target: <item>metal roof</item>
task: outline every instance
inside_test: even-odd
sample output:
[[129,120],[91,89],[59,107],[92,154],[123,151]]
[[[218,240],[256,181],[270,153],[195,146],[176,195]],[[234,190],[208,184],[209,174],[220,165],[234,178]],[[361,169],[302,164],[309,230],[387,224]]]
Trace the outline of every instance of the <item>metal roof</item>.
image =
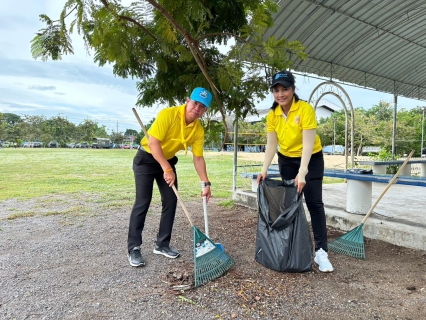
[[274,34],[276,38],[286,37],[289,41],[298,40],[306,47],[306,52],[309,56],[306,60],[292,59],[294,66],[293,70],[303,73],[310,73],[333,80],[355,84],[362,87],[415,99],[426,100],[426,1],[400,0],[327,0],[320,1],[310,0],[277,0],[281,8],[274,16],[275,25],[265,33],[265,40]]

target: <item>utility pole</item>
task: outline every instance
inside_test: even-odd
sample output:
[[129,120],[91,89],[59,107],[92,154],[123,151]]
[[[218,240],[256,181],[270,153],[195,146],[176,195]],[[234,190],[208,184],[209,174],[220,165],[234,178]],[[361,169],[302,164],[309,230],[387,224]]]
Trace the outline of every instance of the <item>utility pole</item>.
[[395,158],[396,146],[396,139],[397,129],[396,125],[397,113],[397,96],[398,95],[394,94],[394,107],[393,122],[393,126],[392,145],[392,160],[396,159]]
[[420,156],[421,158],[423,154],[424,144],[424,125],[425,113],[426,107],[423,107],[422,112],[422,130],[421,143],[421,147]]
[[335,154],[336,140],[336,118],[333,117],[333,155]]

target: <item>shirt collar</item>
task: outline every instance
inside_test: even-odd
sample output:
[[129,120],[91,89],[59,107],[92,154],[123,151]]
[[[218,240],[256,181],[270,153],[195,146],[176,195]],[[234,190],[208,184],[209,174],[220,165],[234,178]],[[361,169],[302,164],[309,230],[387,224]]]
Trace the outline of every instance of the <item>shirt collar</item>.
[[[289,112],[297,110],[299,107],[299,103],[296,103],[295,101],[295,97],[293,96],[291,108],[290,108]],[[279,105],[274,109],[276,117],[277,116],[281,116],[283,115],[283,111],[281,106]]]

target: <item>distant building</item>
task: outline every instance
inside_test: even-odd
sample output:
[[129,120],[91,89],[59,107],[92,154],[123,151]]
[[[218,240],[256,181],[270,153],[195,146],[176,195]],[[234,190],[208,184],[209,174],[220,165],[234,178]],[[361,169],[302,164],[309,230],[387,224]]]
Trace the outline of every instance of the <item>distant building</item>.
[[318,120],[322,118],[327,118],[331,116],[334,111],[338,110],[342,108],[340,107],[326,99],[320,99],[317,105],[316,112],[317,121]]

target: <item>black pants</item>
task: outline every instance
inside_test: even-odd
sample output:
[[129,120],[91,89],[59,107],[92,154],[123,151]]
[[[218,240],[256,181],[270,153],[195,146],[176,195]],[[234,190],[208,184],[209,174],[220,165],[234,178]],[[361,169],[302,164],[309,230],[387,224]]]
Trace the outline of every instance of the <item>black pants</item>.
[[[322,186],[324,171],[324,161],[322,152],[313,154],[308,165],[308,173],[306,176],[306,184],[303,190],[305,201],[311,217],[311,223],[313,231],[315,243],[315,252],[321,248],[325,251],[328,251],[327,238],[326,220],[324,206],[322,198]],[[292,180],[297,176],[300,165],[301,158],[293,158],[284,156],[278,152],[278,160],[280,173],[282,180]]]
[[[163,171],[159,163],[155,160],[153,156],[142,149],[139,149],[133,160],[133,168],[135,180],[136,192],[136,198],[130,216],[128,238],[128,248],[129,252],[133,247],[142,245],[142,230],[143,232],[146,217],[152,198],[154,180],[156,181],[161,195],[162,206],[162,210],[159,229],[157,236],[156,245],[160,247],[169,246],[173,227],[177,204],[177,198],[173,190],[165,181],[163,175]],[[175,166],[178,161],[177,156],[168,160],[176,175],[175,186],[178,186],[176,171]]]

